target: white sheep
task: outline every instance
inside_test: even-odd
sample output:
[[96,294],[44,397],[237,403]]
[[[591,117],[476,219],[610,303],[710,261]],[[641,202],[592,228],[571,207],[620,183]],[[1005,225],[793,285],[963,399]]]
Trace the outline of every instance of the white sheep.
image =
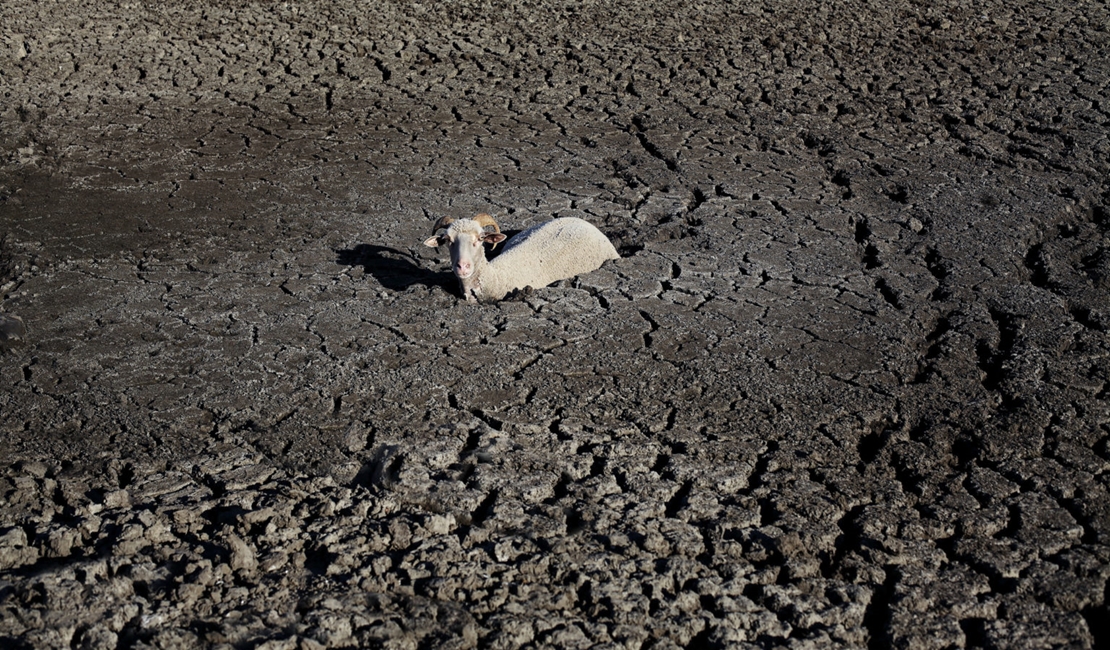
[[539,288],[560,280],[598,269],[606,260],[620,258],[609,239],[595,227],[582,219],[570,217],[559,218],[533,226],[519,233],[507,242],[501,254],[491,261],[486,260],[483,242],[495,245],[507,239],[489,214],[479,214],[473,219],[440,218],[433,228],[434,235],[423,243],[431,248],[449,244],[453,273],[459,278],[463,295],[467,301],[493,301],[502,299],[513,290],[528,287]]

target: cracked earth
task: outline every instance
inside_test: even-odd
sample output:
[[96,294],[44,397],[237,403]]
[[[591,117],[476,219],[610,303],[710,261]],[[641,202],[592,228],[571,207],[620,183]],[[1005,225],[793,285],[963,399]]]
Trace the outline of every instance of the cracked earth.
[[[56,2],[5,1],[0,14],[0,458],[0,644],[12,648],[128,647],[399,648],[1089,648],[1110,646],[1110,37],[1105,2],[717,2],[464,1],[451,3]],[[622,256],[597,271],[487,305],[463,303],[444,251],[421,246],[436,218],[491,212],[510,233],[557,216],[581,216],[610,236]]]

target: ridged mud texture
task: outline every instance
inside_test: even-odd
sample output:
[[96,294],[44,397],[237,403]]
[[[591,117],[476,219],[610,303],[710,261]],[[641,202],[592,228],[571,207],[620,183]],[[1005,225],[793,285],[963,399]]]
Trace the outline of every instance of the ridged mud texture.
[[[1108,647],[1110,552],[1110,15],[1100,2],[471,2],[5,2],[0,7],[0,311],[7,328],[0,355],[0,646],[15,648],[219,647],[310,648],[972,648]],[[598,271],[489,306],[463,303],[443,252],[421,246],[435,218],[491,212],[509,232],[558,216],[581,216],[607,233],[623,256]]]

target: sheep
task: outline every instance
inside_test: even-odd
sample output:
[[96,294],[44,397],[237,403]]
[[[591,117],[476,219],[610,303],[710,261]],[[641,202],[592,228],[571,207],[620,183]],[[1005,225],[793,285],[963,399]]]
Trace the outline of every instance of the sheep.
[[528,287],[539,288],[560,280],[597,269],[607,260],[620,258],[609,239],[595,227],[582,219],[571,217],[558,218],[528,228],[508,241],[500,255],[491,261],[487,261],[483,243],[496,245],[506,240],[494,219],[487,214],[480,214],[472,219],[442,218],[435,223],[432,237],[424,241],[424,245],[434,248],[445,244],[449,245],[453,272],[459,279],[463,295],[467,302],[500,300],[513,290]]

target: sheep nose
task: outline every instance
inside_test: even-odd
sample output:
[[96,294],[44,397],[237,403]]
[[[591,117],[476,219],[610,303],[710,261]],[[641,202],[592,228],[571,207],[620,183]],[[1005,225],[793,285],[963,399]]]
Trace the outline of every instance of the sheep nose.
[[469,274],[471,267],[471,263],[466,261],[459,261],[456,265],[456,273],[462,275]]

